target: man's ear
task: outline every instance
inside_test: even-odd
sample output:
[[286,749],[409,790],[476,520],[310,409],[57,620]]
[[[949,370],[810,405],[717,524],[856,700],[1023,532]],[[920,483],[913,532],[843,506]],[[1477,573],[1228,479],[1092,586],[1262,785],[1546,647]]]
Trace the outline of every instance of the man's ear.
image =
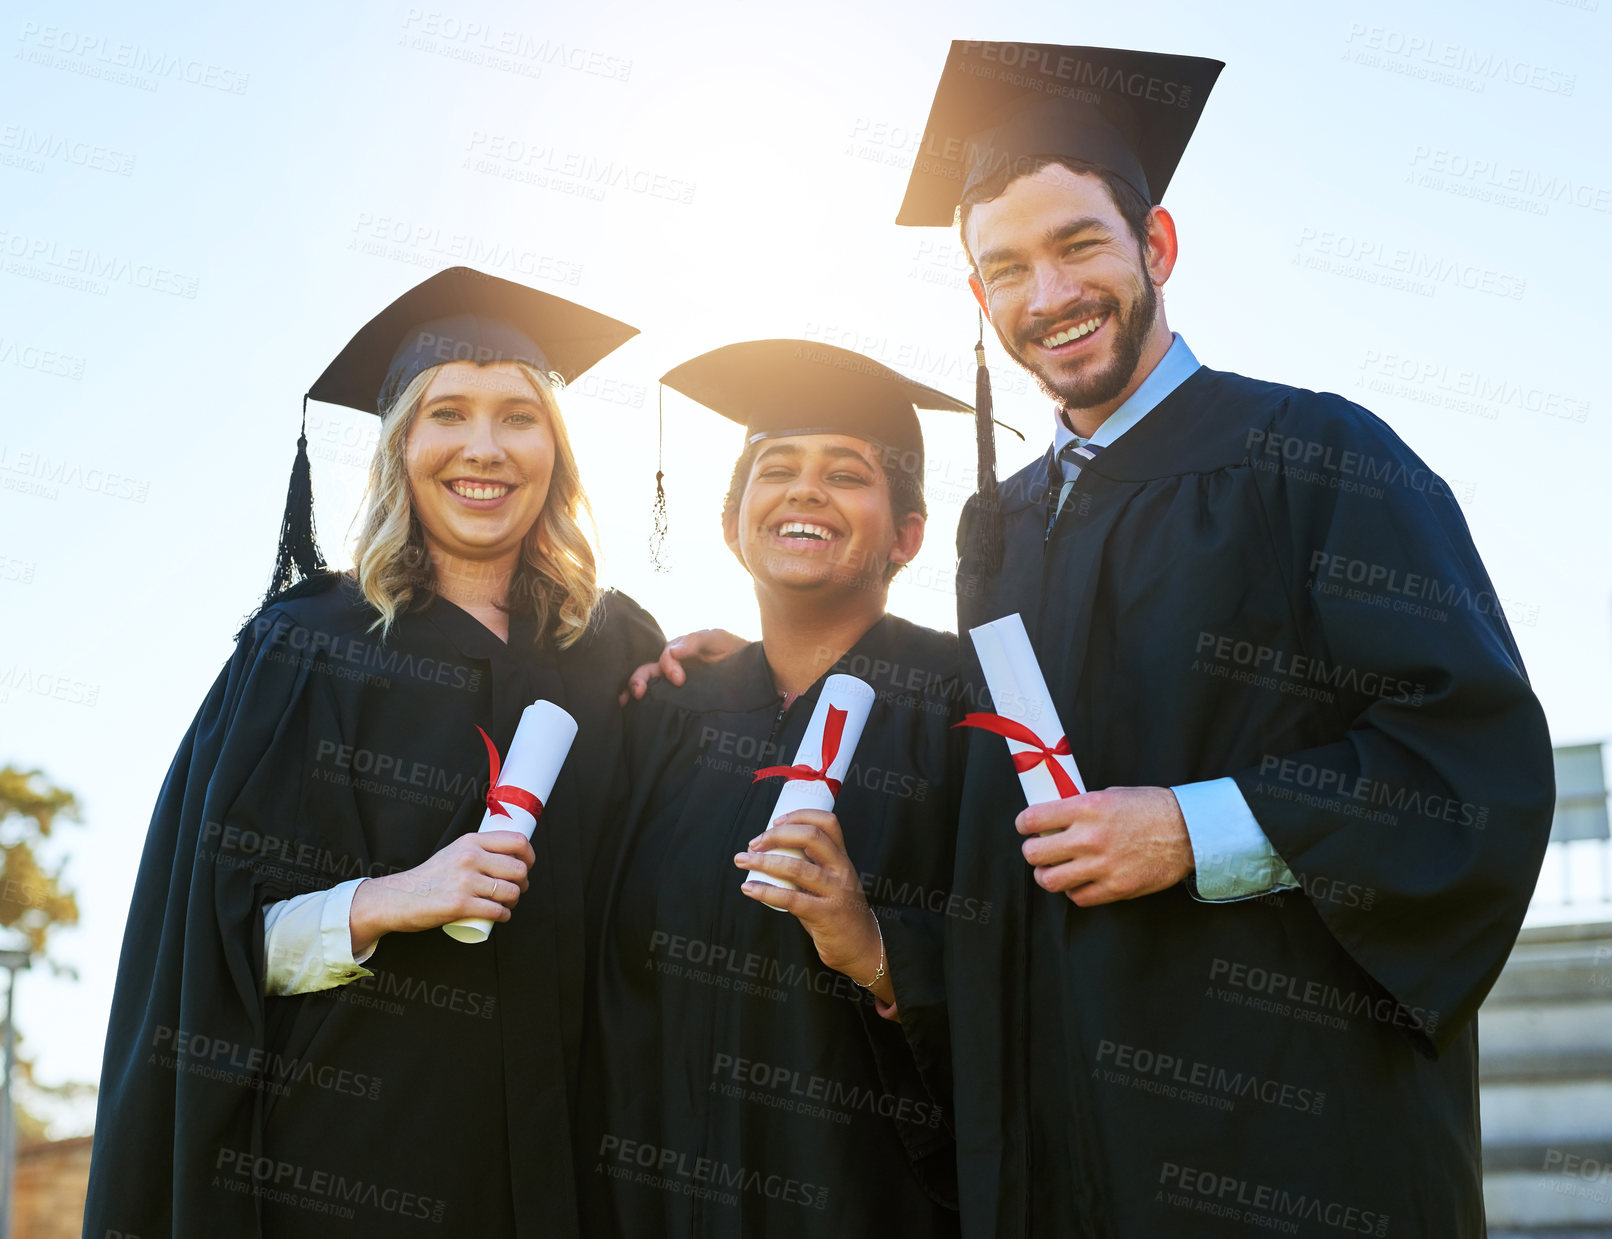
[[988,322],[991,316],[991,310],[986,297],[983,285],[977,273],[969,275],[968,280],[969,286]]
[[1144,253],[1150,278],[1155,285],[1163,286],[1170,277],[1178,257],[1178,240],[1173,218],[1163,206],[1156,206],[1151,209],[1147,222],[1147,232]]
[[890,553],[889,562],[894,565],[903,566],[912,561],[919,552],[923,543],[926,524],[926,517],[916,512],[910,512],[895,525],[895,537]]

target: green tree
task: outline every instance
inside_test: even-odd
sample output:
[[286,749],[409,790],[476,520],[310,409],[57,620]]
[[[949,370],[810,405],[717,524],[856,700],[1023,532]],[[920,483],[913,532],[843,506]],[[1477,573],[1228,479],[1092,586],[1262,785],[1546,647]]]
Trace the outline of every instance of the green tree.
[[42,771],[24,771],[8,765],[0,769],[0,926],[24,935],[33,954],[44,956],[50,932],[59,926],[76,925],[79,916],[75,895],[61,884],[64,861],[52,871],[43,866],[35,853],[35,845],[50,836],[58,818],[79,821],[77,800],[71,792],[43,781]]
[[[77,924],[79,916],[75,893],[64,884],[65,861],[50,867],[37,856],[36,846],[50,837],[59,820],[80,821],[78,805],[73,793],[48,782],[40,770],[21,770],[9,765],[0,768],[0,930],[9,930],[59,974],[74,975],[70,969],[49,959],[47,949],[53,930]],[[19,1052],[15,1079],[18,1098],[16,1117],[19,1138],[24,1142],[45,1138],[46,1122],[23,1102],[72,1103],[94,1094],[94,1085],[76,1082],[48,1086],[33,1079],[33,1064]]]

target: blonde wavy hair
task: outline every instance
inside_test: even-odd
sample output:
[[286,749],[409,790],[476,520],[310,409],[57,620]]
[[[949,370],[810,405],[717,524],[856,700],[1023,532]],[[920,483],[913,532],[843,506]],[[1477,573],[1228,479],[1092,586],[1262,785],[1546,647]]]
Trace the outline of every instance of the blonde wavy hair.
[[[536,392],[554,442],[554,464],[545,505],[526,538],[506,604],[511,612],[535,616],[540,640],[550,636],[561,650],[575,643],[587,630],[600,599],[595,552],[580,520],[584,517],[593,526],[592,510],[583,488],[554,389],[560,379],[523,362],[516,363]],[[372,628],[387,634],[400,614],[414,604],[425,605],[435,593],[434,572],[411,496],[406,461],[407,439],[428,388],[442,366],[435,366],[418,374],[385,412],[360,515],[354,555],[356,578],[363,595],[380,613]]]

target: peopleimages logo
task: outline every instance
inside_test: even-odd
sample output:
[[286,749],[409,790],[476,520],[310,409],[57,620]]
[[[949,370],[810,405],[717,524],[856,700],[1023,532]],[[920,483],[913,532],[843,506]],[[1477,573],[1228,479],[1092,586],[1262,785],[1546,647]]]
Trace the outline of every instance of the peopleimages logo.
[[1425,685],[1375,671],[1328,663],[1320,659],[1228,635],[1199,632],[1194,652],[1200,656],[1198,661],[1246,669],[1253,673],[1262,673],[1277,683],[1320,684],[1330,688],[1415,706],[1422,704],[1426,690]]
[[656,958],[657,970],[668,976],[683,976],[743,992],[757,992],[766,997],[785,995],[788,991],[769,987],[789,987],[857,1002],[865,1001],[866,993],[845,975],[828,968],[814,968],[801,963],[786,963],[765,955],[656,929],[651,934],[646,955]]
[[7,260],[6,272],[98,295],[107,295],[113,283],[194,301],[199,291],[199,278],[150,263],[139,262],[123,255],[105,252],[92,246],[65,244],[57,239],[0,228],[0,256]]
[[1119,94],[1153,103],[1184,108],[1193,103],[1192,88],[1188,85],[1140,72],[1127,72],[1116,65],[1097,62],[1050,48],[1018,43],[962,41],[962,54],[965,67],[971,60],[977,76],[986,76],[977,71],[988,64],[1093,90]]
[[[1237,1098],[1257,1100],[1265,1104],[1319,1116],[1325,1106],[1325,1091],[1296,1085],[1162,1051],[1104,1039],[1099,1041],[1095,1060],[1105,1071],[1104,1078],[1112,1083],[1146,1084],[1145,1090],[1176,1099],[1218,1102],[1216,1108],[1231,1111]],[[1206,1097],[1195,1089],[1221,1096]]]
[[1495,81],[1569,97],[1576,89],[1576,75],[1489,49],[1479,49],[1418,32],[1352,22],[1345,43],[1351,47],[1377,54],[1369,59],[1357,61],[1403,73],[1395,64],[1410,70],[1410,74],[1482,92],[1488,82]]
[[1313,270],[1331,273],[1424,296],[1434,296],[1440,284],[1518,301],[1525,297],[1527,281],[1515,275],[1456,258],[1337,231],[1304,227],[1296,244],[1292,263]]
[[[804,1072],[785,1065],[772,1064],[719,1052],[713,1061],[712,1076],[717,1083],[733,1085],[742,1098],[746,1085],[775,1096],[766,1098],[767,1103],[783,1103],[797,1112],[849,1122],[851,1110],[914,1125],[937,1127],[942,1119],[941,1109],[931,1101],[909,1098]],[[817,1103],[821,1105],[796,1107],[795,1103]]]
[[1166,1161],[1162,1163],[1158,1182],[1169,1195],[1165,1203],[1232,1220],[1240,1220],[1261,1228],[1280,1228],[1286,1233],[1298,1233],[1291,1218],[1313,1221],[1351,1233],[1381,1237],[1388,1235],[1389,1215],[1237,1177]]
[[1443,406],[1493,420],[1503,407],[1578,423],[1587,422],[1592,406],[1590,400],[1500,375],[1488,374],[1413,355],[1368,349],[1359,365],[1373,390],[1381,390],[1374,380],[1388,380],[1385,387],[1388,394],[1396,393],[1395,383],[1407,385],[1407,390],[1421,389],[1442,400]]
[[1330,796],[1460,825],[1484,829],[1489,819],[1489,807],[1441,795],[1436,792],[1389,783],[1356,773],[1320,766],[1293,758],[1267,754],[1262,757],[1259,772],[1262,779],[1275,779],[1287,784],[1315,792],[1321,797]]
[[160,1024],[153,1030],[150,1061],[171,1069],[180,1069],[209,1078],[282,1096],[290,1094],[295,1085],[306,1085],[345,1095],[373,1100],[380,1097],[382,1082],[378,1076],[265,1049]]
[[826,1209],[828,1189],[778,1173],[728,1164],[721,1161],[606,1133],[602,1138],[597,1155],[622,1167],[634,1167],[648,1176],[641,1181],[673,1191],[693,1190],[697,1186],[713,1191],[724,1189],[753,1194],[807,1208]]
[[870,903],[890,907],[920,907],[932,913],[988,925],[992,907],[991,901],[962,895],[958,892],[924,886],[919,883],[902,880],[898,882],[889,876],[871,872],[861,872],[860,877],[863,890]]
[[270,656],[285,655],[278,661],[294,660],[300,662],[323,659],[379,676],[384,680],[411,679],[475,692],[480,686],[481,671],[467,666],[393,649],[346,634],[308,629],[292,623],[282,614],[270,609],[256,618],[252,626],[254,639],[263,640],[276,628],[275,639],[283,647]]
[[1311,575],[1308,585],[1324,595],[1386,608],[1401,613],[1444,621],[1450,617],[1446,608],[1499,618],[1507,617],[1501,600],[1490,588],[1473,589],[1471,584],[1441,580],[1435,576],[1316,549],[1311,555],[1309,566]]
[[147,46],[62,27],[23,22],[18,58],[94,77],[100,77],[154,92],[162,78],[238,95],[246,93],[251,76],[219,65]]
[[0,472],[27,479],[41,488],[52,498],[58,497],[58,486],[140,503],[147,502],[150,482],[93,466],[89,467],[65,457],[55,457],[33,450],[21,450],[14,453],[9,447],[0,444]]
[[1360,1015],[1379,1023],[1408,1028],[1432,1035],[1437,1027],[1439,1013],[1419,1007],[1408,1007],[1385,994],[1373,994],[1360,990],[1345,990],[1336,985],[1295,977],[1277,970],[1244,964],[1217,957],[1211,961],[1209,978],[1250,993],[1345,1015]]
[[350,1219],[355,1217],[354,1205],[407,1217],[441,1222],[446,1208],[446,1201],[320,1169],[316,1169],[240,1150],[222,1148],[215,1163],[214,1185],[231,1191],[246,1192],[274,1202]]
[[21,369],[76,380],[83,378],[86,364],[85,359],[0,336],[0,364],[11,364]]
[[[1251,428],[1247,433],[1245,445],[1256,469],[1265,464],[1258,458],[1265,457],[1274,468],[1278,462],[1291,469],[1296,466],[1370,483],[1380,482],[1434,495],[1449,495],[1451,491],[1442,478],[1424,466],[1413,468],[1396,459],[1382,459],[1328,442],[1272,432],[1259,428]],[[1374,497],[1381,497],[1379,489]]]
[[54,131],[40,131],[16,124],[7,124],[0,132],[0,150],[14,153],[17,158],[33,166],[31,170],[42,171],[44,160],[55,160],[72,165],[127,176],[133,172],[135,156],[88,141],[71,138]]
[[466,20],[442,11],[410,7],[402,24],[405,34],[398,40],[404,46],[537,79],[545,68],[559,68],[608,80],[628,82],[634,64],[631,60],[524,31],[491,26],[476,20]]

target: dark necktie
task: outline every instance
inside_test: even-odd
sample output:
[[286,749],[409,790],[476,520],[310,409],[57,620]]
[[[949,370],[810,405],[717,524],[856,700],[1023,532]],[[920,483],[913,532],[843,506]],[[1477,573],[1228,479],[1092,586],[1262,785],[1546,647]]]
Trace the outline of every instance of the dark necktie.
[[1048,486],[1048,516],[1044,540],[1049,539],[1057,518],[1079,474],[1064,481],[1064,464],[1073,465],[1078,471],[1102,451],[1102,446],[1087,442],[1082,444],[1072,440],[1055,456],[1056,480],[1060,482],[1054,501],[1052,485]]

